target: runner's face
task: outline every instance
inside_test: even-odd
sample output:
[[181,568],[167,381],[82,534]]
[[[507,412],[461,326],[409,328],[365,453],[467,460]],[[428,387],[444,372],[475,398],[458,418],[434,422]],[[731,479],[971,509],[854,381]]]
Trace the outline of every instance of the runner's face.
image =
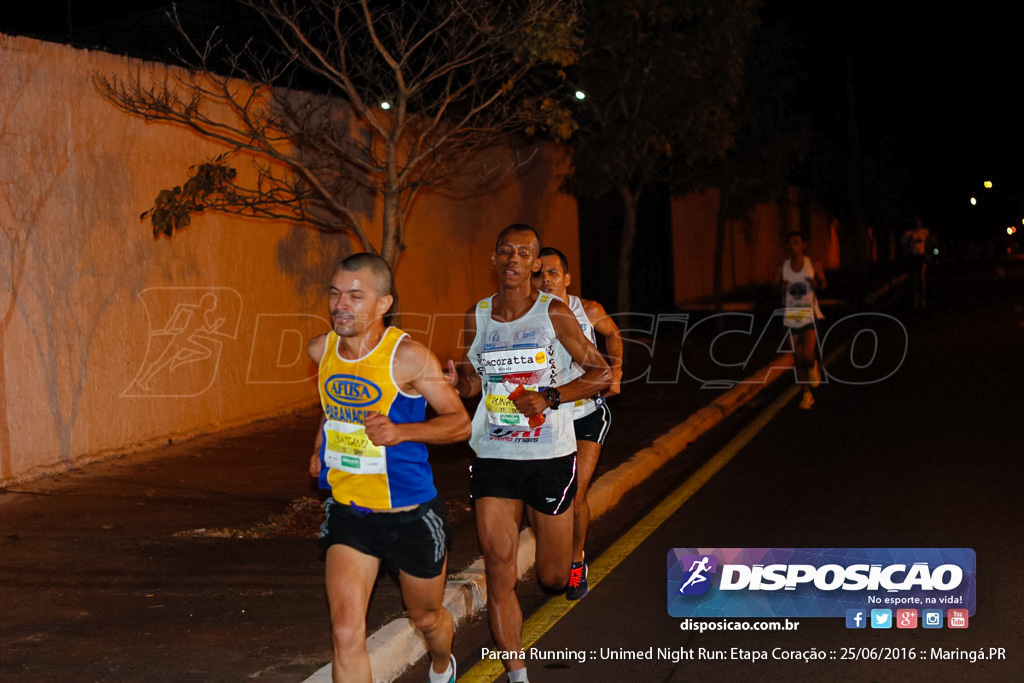
[[533,233],[525,231],[521,232],[513,231],[507,234],[497,246],[495,251],[492,255],[492,263],[496,268],[499,286],[514,286],[528,281],[534,271],[540,268],[540,263],[537,257],[539,245]]
[[334,272],[328,294],[328,304],[334,330],[340,337],[353,337],[363,332],[376,320],[382,317],[391,304],[391,295],[380,296],[376,289],[372,273],[368,268],[351,272],[339,269]]
[[802,237],[795,235],[788,238],[788,244],[790,252],[792,256],[798,256],[803,255],[805,246]]
[[533,274],[533,284],[536,289],[546,293],[552,294],[566,301],[567,289],[571,277],[563,272],[559,257],[552,255],[539,257],[540,269]]

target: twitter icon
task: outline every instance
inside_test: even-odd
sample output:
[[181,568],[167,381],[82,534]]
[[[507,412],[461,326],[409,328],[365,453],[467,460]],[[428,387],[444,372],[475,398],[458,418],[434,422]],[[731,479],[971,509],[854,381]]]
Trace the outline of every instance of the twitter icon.
[[877,629],[888,629],[892,628],[892,611],[889,609],[871,609],[871,627]]

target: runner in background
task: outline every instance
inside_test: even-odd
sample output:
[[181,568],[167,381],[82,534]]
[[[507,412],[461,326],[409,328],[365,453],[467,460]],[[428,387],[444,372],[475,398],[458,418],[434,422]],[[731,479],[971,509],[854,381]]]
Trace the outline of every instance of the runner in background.
[[568,304],[588,339],[596,346],[598,333],[603,337],[612,377],[611,385],[604,393],[576,401],[574,405],[574,427],[577,443],[577,462],[578,484],[574,512],[573,556],[566,596],[570,600],[580,599],[589,592],[584,547],[591,514],[586,496],[604,442],[611,424],[611,414],[606,399],[619,393],[622,373],[623,345],[619,329],[600,303],[568,294],[568,288],[572,281],[567,259],[560,250],[544,246],[540,251],[541,269],[533,275],[534,287],[543,292],[555,295]]
[[828,286],[823,269],[804,254],[806,246],[803,236],[798,230],[787,234],[787,242],[791,255],[780,264],[777,277],[783,293],[784,325],[789,329],[794,351],[794,361],[797,372],[797,381],[804,386],[799,408],[808,410],[814,405],[814,397],[810,389],[818,387],[821,379],[817,358],[816,321],[824,317],[818,304],[817,293]]
[[927,307],[927,284],[928,250],[931,239],[931,234],[929,229],[923,225],[920,217],[915,217],[915,226],[905,231],[902,237],[902,242],[907,269],[912,279],[912,284],[915,310]]

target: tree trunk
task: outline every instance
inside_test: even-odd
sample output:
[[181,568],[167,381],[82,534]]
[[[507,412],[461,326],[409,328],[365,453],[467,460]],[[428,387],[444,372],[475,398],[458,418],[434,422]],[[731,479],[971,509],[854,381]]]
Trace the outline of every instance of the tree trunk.
[[724,246],[727,223],[729,195],[728,191],[724,188],[719,191],[719,200],[716,213],[713,273],[713,297],[714,313],[722,312]]
[[862,281],[866,278],[868,267],[866,229],[862,204],[863,194],[863,186],[861,173],[862,165],[858,120],[853,74],[853,54],[850,45],[849,27],[847,28],[846,41],[846,89],[847,111],[847,141],[849,149],[847,168],[849,209],[851,218],[850,245],[852,259],[850,265],[857,278]]
[[401,251],[399,224],[399,218],[401,207],[401,197],[399,192],[389,191],[384,194],[382,243],[381,244],[381,255],[393,269],[397,266],[397,262]]
[[630,284],[632,260],[637,226],[637,208],[639,197],[639,191],[635,193],[625,184],[619,188],[623,203],[623,231],[618,263],[617,302],[619,312],[629,314],[631,309]]
[[10,429],[8,418],[6,372],[5,355],[5,346],[6,326],[0,332],[0,483],[13,476],[12,447]]
[[[384,195],[383,226],[381,245],[381,255],[391,267],[393,274],[396,270],[401,252],[400,218],[401,204],[401,192],[388,190]],[[396,287],[393,287],[392,295],[395,300],[385,319],[386,324],[401,326],[399,295]]]

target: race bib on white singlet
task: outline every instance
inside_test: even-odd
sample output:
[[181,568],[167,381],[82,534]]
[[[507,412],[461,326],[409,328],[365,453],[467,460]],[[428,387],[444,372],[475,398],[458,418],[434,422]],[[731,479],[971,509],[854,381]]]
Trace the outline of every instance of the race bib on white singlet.
[[528,390],[537,390],[547,371],[550,358],[546,352],[538,348],[484,351],[480,355],[480,359],[485,395],[485,404],[487,415],[487,422],[491,425],[508,429],[529,429],[529,419],[517,410],[509,395],[519,384]]
[[803,326],[812,323],[814,319],[813,309],[809,303],[804,305],[798,305],[792,308],[787,308],[785,312],[785,321],[790,326]]
[[324,423],[324,462],[328,467],[354,474],[380,474],[386,472],[385,447],[373,445],[367,436],[363,425],[331,420]]

